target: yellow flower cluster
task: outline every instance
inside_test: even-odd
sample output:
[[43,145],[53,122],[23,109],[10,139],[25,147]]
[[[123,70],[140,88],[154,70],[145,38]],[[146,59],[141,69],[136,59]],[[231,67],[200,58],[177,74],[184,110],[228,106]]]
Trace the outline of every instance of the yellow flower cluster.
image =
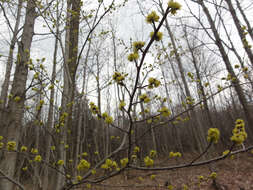
[[171,10],[170,9],[171,14],[175,15],[175,14],[178,12],[176,11],[181,9],[181,5],[177,2],[175,2],[172,0],[171,0],[168,2],[168,6]]
[[128,158],[124,158],[120,160],[121,166],[124,167],[127,165],[129,161],[128,162]]
[[153,180],[156,178],[156,174],[155,176],[154,174],[150,176],[150,179]]
[[136,41],[134,42],[133,43],[133,49],[135,53],[139,51],[137,50],[140,50],[143,46],[144,48],[145,42],[141,41]]
[[22,151],[20,152],[26,152],[27,151],[27,147],[26,146],[22,146],[20,150]]
[[153,166],[154,164],[154,160],[152,159],[148,156],[147,156],[144,158],[144,162],[147,167]]
[[150,157],[153,158],[157,155],[157,151],[155,150],[151,150],[149,154]]
[[200,182],[205,180],[204,176],[200,175],[199,177],[198,175],[198,178]]
[[171,113],[167,107],[163,106],[162,108],[157,111],[163,115],[161,116],[167,117],[171,115]]
[[38,154],[38,149],[34,148],[32,148],[31,151],[32,154]]
[[140,152],[140,148],[137,146],[135,146],[133,152],[134,150],[134,153]]
[[124,110],[123,109],[126,104],[124,101],[120,101],[119,108],[120,110]]
[[19,102],[21,99],[21,97],[17,96],[14,98],[14,101]]
[[117,164],[116,161],[114,161],[110,159],[106,159],[106,160],[104,164],[102,164],[101,168],[106,170],[110,170],[111,171],[114,167],[117,171],[119,169]]
[[34,159],[35,162],[41,162],[42,161],[42,157],[40,155],[36,155]]
[[147,14],[146,21],[147,23],[151,23],[158,22],[160,17],[157,15],[155,11],[152,11],[148,16]]
[[107,124],[112,124],[113,122],[113,118],[110,116],[105,112],[102,114],[102,117],[105,121]]
[[83,152],[81,155],[83,156],[81,157],[85,157],[89,155],[88,154],[87,152]]
[[229,154],[230,151],[229,150],[225,150],[222,155],[224,156],[228,154]]
[[216,172],[213,172],[208,176],[212,179],[216,179],[217,175],[217,173]]
[[92,102],[91,101],[89,105],[90,105],[91,112],[96,115],[97,114],[99,113],[99,110],[97,106]]
[[14,141],[10,141],[7,143],[7,147],[8,151],[15,151],[16,149],[16,142]]
[[83,159],[82,158],[77,166],[77,170],[81,171],[79,170],[85,170],[90,168],[90,164],[87,160]]
[[247,134],[245,130],[245,124],[243,120],[241,119],[237,119],[235,125],[235,127],[232,132],[233,134],[233,135],[230,139],[238,145],[242,144],[246,139],[247,138]]
[[220,137],[220,133],[219,129],[215,128],[209,128],[208,133],[208,134],[207,138],[208,142],[214,142],[215,144],[218,143],[219,137]]
[[177,157],[181,157],[183,155],[179,152],[170,152],[169,154],[169,158]]
[[186,104],[191,105],[193,105],[195,101],[194,98],[188,97],[186,97]]
[[128,60],[131,62],[138,60],[139,56],[140,55],[136,52],[132,53],[131,52],[128,56]]
[[113,75],[113,80],[117,82],[118,84],[122,84],[123,80],[125,79],[125,75],[122,74],[118,72],[115,72]]
[[189,73],[188,71],[187,76],[193,80],[194,79],[194,75],[190,72]]
[[140,94],[139,99],[145,103],[146,103],[150,102],[150,98],[148,97],[146,93],[145,93],[141,95]]
[[79,175],[75,178],[77,178],[77,181],[81,181],[82,180],[82,176]]
[[151,76],[148,80],[149,85],[148,86],[149,89],[152,89],[156,87],[159,87],[161,83],[160,81],[152,77]]
[[[157,41],[158,41],[162,40],[163,34],[162,32],[157,32],[155,37],[153,38]],[[151,32],[150,35],[151,39],[153,37],[154,33],[155,32]]]
[[57,162],[57,166],[58,165],[60,166],[64,164],[64,160],[58,160]]
[[40,100],[39,103],[36,108],[37,111],[41,110],[41,109],[44,104],[44,100]]

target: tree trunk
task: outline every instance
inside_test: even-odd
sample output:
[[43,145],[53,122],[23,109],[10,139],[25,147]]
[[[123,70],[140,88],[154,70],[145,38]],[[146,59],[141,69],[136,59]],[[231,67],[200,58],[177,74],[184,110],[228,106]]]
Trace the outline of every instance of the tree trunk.
[[232,83],[238,96],[240,102],[242,106],[249,126],[253,126],[253,119],[250,113],[250,110],[247,104],[247,101],[242,88],[240,85],[239,80],[234,72],[227,54],[226,53],[225,49],[222,44],[222,41],[217,30],[210,14],[209,11],[205,5],[203,1],[199,1],[196,3],[200,4],[208,20],[210,26],[215,38],[215,43],[219,49],[220,52],[225,65],[228,72],[231,76],[231,77],[235,79]]
[[232,4],[231,0],[225,0],[225,1],[227,4],[229,8],[229,10],[232,16],[234,23],[236,27],[241,40],[243,46],[245,50],[252,65],[253,65],[253,54],[246,39],[246,35],[244,34],[244,30],[243,30],[239,20],[236,14],[236,12]]
[[[51,133],[53,128],[54,112],[54,102],[55,90],[54,86],[56,75],[57,56],[58,46],[59,28],[58,9],[57,7],[57,15],[56,32],[55,45],[54,49],[53,62],[53,66],[51,80],[50,86],[51,85],[50,93],[49,108],[47,121],[46,126],[46,132],[48,137],[46,143],[46,149],[45,162],[48,163],[49,163],[50,157],[50,153],[51,141],[52,141],[51,137]],[[44,169],[43,184],[42,186],[43,190],[47,190],[49,187],[48,188],[49,182],[49,171],[48,167],[45,167]]]
[[[18,51],[17,62],[12,86],[11,93],[13,97],[9,102],[7,108],[7,112],[8,116],[4,114],[5,118],[4,122],[0,124],[2,129],[6,125],[8,131],[7,134],[8,141],[15,141],[18,147],[18,145],[22,122],[24,111],[24,104],[26,96],[26,84],[28,72],[28,68],[27,64],[30,58],[30,50],[34,31],[35,17],[36,19],[35,5],[33,0],[28,0],[27,2],[25,22],[24,24],[22,37],[18,47]],[[13,178],[14,176],[17,157],[16,153],[8,152],[4,155],[4,159],[1,164],[1,168],[3,168],[7,175]],[[0,189],[9,190],[13,190],[13,184],[3,179],[0,183]]]
[[[16,21],[15,26],[13,31],[13,35],[10,43],[10,47],[8,56],[7,61],[5,74],[5,78],[2,86],[0,98],[1,103],[0,104],[0,121],[1,121],[5,118],[1,118],[1,117],[3,114],[5,108],[6,108],[8,93],[9,85],[10,81],[10,77],[13,63],[13,52],[15,48],[15,45],[17,41],[17,36],[20,23],[21,16],[21,12],[23,0],[19,0],[18,4],[18,8],[16,17]],[[3,130],[5,129],[0,129]]]

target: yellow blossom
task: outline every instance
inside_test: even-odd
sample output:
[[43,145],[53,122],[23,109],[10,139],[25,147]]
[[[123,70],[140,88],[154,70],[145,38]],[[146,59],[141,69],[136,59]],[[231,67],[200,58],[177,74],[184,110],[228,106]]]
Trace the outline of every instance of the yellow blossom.
[[79,175],[76,177],[78,181],[81,181],[82,180],[82,176]]
[[135,41],[134,43],[133,41],[133,46],[134,52],[138,52],[138,50],[140,50],[145,44],[145,42],[141,41]]
[[14,98],[14,101],[19,102],[21,99],[21,97],[17,96]]
[[108,124],[112,124],[113,122],[113,118],[110,116],[109,116],[105,118],[105,122]]
[[238,145],[242,144],[246,139],[247,138],[247,134],[245,130],[245,126],[244,128],[245,124],[244,121],[241,119],[237,119],[235,125],[235,127],[232,132],[233,134],[233,135],[230,139]]
[[99,110],[97,106],[92,102],[91,101],[89,105],[90,105],[91,112],[96,115],[97,114],[99,113]]
[[4,147],[4,143],[2,142],[0,142],[0,149],[2,149]]
[[128,158],[124,158],[120,160],[121,166],[124,167],[128,164]]
[[64,160],[58,160],[57,163],[57,165],[62,166],[60,165],[64,165]]
[[217,173],[216,172],[212,172],[209,177],[212,179],[216,179],[217,175]]
[[34,159],[35,162],[41,162],[42,161],[42,157],[40,155],[36,155]]
[[147,14],[146,21],[147,23],[151,23],[158,22],[160,17],[157,15],[155,11],[152,11],[148,16]]
[[148,80],[149,84],[148,87],[149,89],[153,89],[155,87],[159,87],[161,83],[160,81],[152,77],[151,76]]
[[119,108],[120,110],[124,110],[123,109],[126,104],[124,101],[120,101]]
[[171,113],[168,108],[164,106],[165,107],[163,107],[157,111],[163,115],[161,116],[167,117],[171,115]]
[[121,74],[123,73],[115,72],[112,77],[113,77],[113,80],[117,82],[119,84],[123,84],[123,80],[125,79],[125,75]]
[[224,156],[228,154],[229,154],[230,151],[229,150],[225,150],[222,155]]
[[87,152],[83,152],[82,155],[82,157],[84,157],[88,156],[88,153]]
[[140,100],[144,102],[145,103],[146,103],[150,102],[150,98],[148,97],[146,93],[144,94],[143,94],[139,96]]
[[32,154],[38,154],[38,149],[34,148],[32,148],[31,151]]
[[219,137],[220,137],[220,133],[219,129],[215,128],[209,128],[208,133],[207,139],[209,143],[210,142],[218,143]]
[[96,170],[94,169],[91,170],[92,175],[95,175],[96,174]]
[[16,142],[14,141],[10,141],[7,143],[7,147],[8,151],[15,151],[16,149]]
[[22,146],[20,150],[22,151],[20,152],[26,152],[27,151],[27,147],[26,146]]
[[136,153],[140,151],[140,148],[137,146],[135,146],[133,151],[135,152],[133,153]]
[[87,160],[83,159],[82,158],[77,166],[77,170],[85,170],[90,168],[90,164]]
[[199,181],[203,181],[205,179],[204,176],[200,175],[201,176],[198,176]]
[[148,156],[147,156],[144,158],[144,162],[147,167],[153,166],[154,164],[154,160],[152,159]]
[[170,9],[171,14],[175,15],[175,14],[178,12],[176,11],[181,9],[181,5],[179,3],[172,0],[171,0],[168,2],[168,6],[171,10]]
[[130,53],[128,56],[128,60],[131,62],[138,60],[139,56],[138,53],[134,52],[136,53]]
[[151,180],[154,180],[156,176],[157,175],[152,175],[150,176]]
[[[153,38],[157,41],[158,41],[162,40],[163,34],[162,32],[157,32],[155,38]],[[154,33],[155,32],[151,32],[150,35],[151,39],[153,37]]]
[[150,157],[152,158],[156,156],[157,155],[157,151],[155,150],[151,150],[149,154]]

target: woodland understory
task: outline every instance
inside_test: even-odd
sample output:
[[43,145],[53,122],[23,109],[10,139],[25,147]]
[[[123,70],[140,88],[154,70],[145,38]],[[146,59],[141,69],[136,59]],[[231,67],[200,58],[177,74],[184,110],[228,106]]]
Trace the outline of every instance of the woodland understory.
[[126,189],[214,190],[253,190],[253,184],[253,55],[252,46],[253,40],[252,13],[253,3],[249,0],[117,0],[66,0],[0,0],[0,157],[0,190],[19,190]]

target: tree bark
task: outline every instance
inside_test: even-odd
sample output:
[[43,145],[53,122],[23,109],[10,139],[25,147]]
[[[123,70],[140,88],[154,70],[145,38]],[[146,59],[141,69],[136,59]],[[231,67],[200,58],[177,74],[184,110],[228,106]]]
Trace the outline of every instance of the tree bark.
[[[4,114],[5,121],[1,124],[1,128],[6,127],[8,131],[7,134],[8,141],[15,141],[18,147],[18,145],[21,128],[24,111],[24,104],[26,96],[26,85],[28,72],[28,68],[27,64],[30,58],[30,51],[34,30],[35,19],[36,17],[35,5],[33,0],[28,0],[27,3],[25,21],[22,34],[21,41],[18,46],[18,51],[17,62],[12,86],[11,93],[13,97],[9,102],[7,108],[7,112],[8,116]],[[17,155],[16,153],[8,152],[4,155],[4,159],[1,164],[1,168],[3,168],[7,175],[14,178]],[[0,183],[0,189],[9,190],[13,190],[13,184],[3,179]],[[21,100],[15,101],[16,96],[20,98]]]

